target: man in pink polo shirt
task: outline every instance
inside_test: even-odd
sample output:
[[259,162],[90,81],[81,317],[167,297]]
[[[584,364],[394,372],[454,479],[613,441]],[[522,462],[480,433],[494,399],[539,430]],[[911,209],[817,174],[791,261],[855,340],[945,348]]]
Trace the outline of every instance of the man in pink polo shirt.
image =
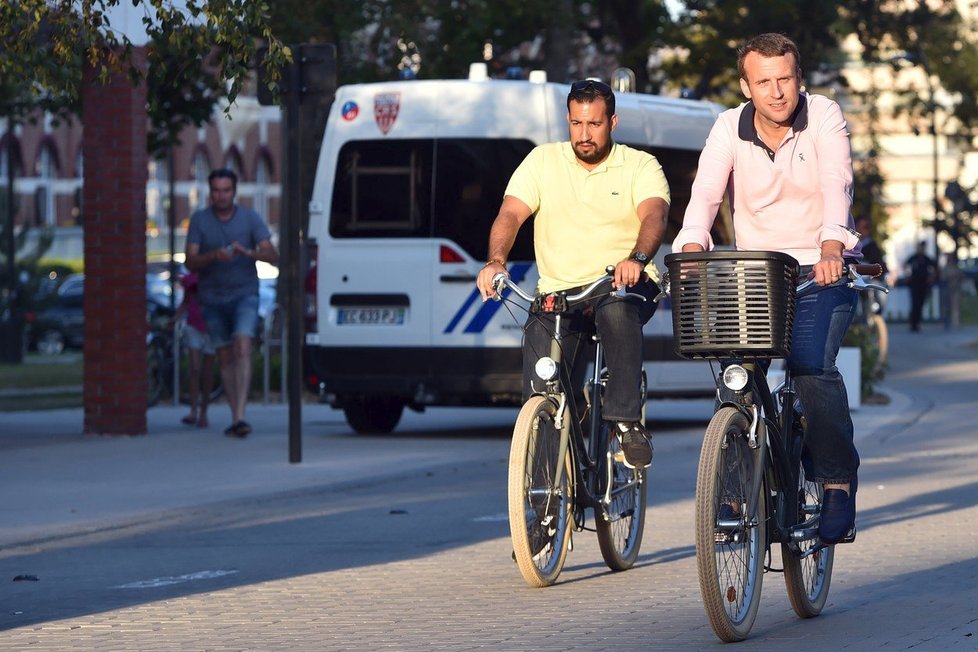
[[[854,250],[860,238],[851,221],[852,168],[847,126],[840,107],[831,99],[801,92],[801,63],[797,46],[784,35],[769,33],[754,37],[737,51],[741,90],[749,101],[720,115],[706,141],[681,230],[673,242],[674,251],[703,251],[714,247],[710,232],[722,199],[729,193],[736,245],[739,250],[783,251],[798,260],[804,275],[813,274],[818,285],[830,285],[840,280],[847,259],[860,259]],[[828,545],[841,542],[854,527],[856,474],[859,463],[843,378],[836,367],[836,357],[859,297],[855,291],[842,285],[807,295],[798,301],[789,365],[808,419],[806,444],[809,478],[824,485],[825,490],[819,535]]]

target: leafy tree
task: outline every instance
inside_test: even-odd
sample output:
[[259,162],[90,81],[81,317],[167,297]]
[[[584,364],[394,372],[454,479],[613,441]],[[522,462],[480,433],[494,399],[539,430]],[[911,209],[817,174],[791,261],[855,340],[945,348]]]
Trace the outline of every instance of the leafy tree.
[[[848,5],[842,14],[862,46],[861,59],[867,65],[890,65],[895,69],[917,67],[920,73],[915,80],[895,90],[899,99],[892,113],[907,115],[919,132],[928,131],[936,138],[939,133],[951,134],[970,149],[978,130],[978,46],[952,0],[937,0],[927,3],[897,4],[871,0],[859,0]],[[943,192],[950,208],[946,211],[939,195],[934,198],[935,219],[930,223],[937,233],[944,232],[960,248],[972,245],[976,236],[974,225],[976,208],[964,189],[953,181]],[[876,117],[879,112],[871,98],[868,102]]]
[[562,81],[593,75],[607,79],[614,68],[623,64],[635,70],[640,88],[647,87],[649,48],[660,41],[669,23],[663,0],[490,0],[368,0],[357,4],[333,0],[311,3],[300,0],[280,0],[271,7],[270,27],[284,42],[330,42],[338,45],[339,83],[395,79],[405,67],[426,78],[460,78],[467,75],[469,63],[488,60],[493,75],[503,76],[510,67],[547,70],[549,80]]
[[732,106],[743,100],[739,85],[735,49],[754,35],[769,32],[784,33],[795,41],[799,49],[803,71],[808,79],[833,57],[838,45],[841,26],[838,21],[838,3],[828,0],[811,0],[804,2],[789,0],[773,0],[763,3],[745,3],[738,0],[690,0],[685,2],[668,41],[676,54],[665,61],[664,68],[671,83],[684,89],[684,95],[696,98],[707,98]]
[[[212,30],[199,26],[188,26],[175,28],[171,23],[153,27],[150,36],[150,45],[147,57],[147,95],[156,99],[149,107],[150,127],[147,146],[150,157],[161,158],[168,155],[173,147],[180,144],[180,133],[188,126],[200,127],[212,118],[216,104],[228,95],[228,89],[219,77],[216,66],[217,50],[212,47],[213,35]],[[208,52],[206,57],[186,57],[184,44],[191,41],[194,50]]]
[[[80,98],[82,63],[95,69],[101,79],[106,79],[112,70],[123,66],[135,81],[143,78],[144,71],[132,64],[129,57],[133,44],[127,36],[116,31],[108,12],[122,0],[7,0],[0,4],[0,43],[5,44],[0,56],[0,79],[31,79],[36,92]],[[254,60],[259,40],[268,46],[265,60],[270,69],[272,82],[277,80],[281,69],[291,58],[291,52],[273,35],[267,20],[269,5],[261,0],[183,0],[182,4],[167,0],[130,0],[132,6],[143,10],[142,23],[149,33],[167,33],[168,45],[189,59],[208,59],[212,55],[220,79],[228,84],[228,98],[232,102],[240,91]],[[206,27],[212,39],[201,39],[191,26]],[[149,95],[147,100],[151,108],[160,100]],[[38,48],[41,41],[48,45],[45,49]]]

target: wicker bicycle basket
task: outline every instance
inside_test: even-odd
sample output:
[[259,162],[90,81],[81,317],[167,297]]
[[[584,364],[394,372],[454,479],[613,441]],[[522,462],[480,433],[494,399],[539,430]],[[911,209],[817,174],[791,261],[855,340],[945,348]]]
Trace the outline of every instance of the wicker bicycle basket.
[[674,338],[677,355],[688,359],[753,357],[760,358],[785,358],[790,352],[798,263],[792,256],[776,252],[723,251],[669,254],[665,259],[670,281]]

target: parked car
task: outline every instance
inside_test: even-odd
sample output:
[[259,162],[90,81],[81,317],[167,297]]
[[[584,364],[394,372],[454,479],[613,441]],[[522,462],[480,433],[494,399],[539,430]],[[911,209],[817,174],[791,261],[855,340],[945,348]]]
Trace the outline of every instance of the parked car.
[[[82,349],[84,329],[84,273],[78,273],[67,276],[56,291],[53,302],[28,318],[27,349],[46,354],[57,354],[67,349]],[[161,278],[160,274],[146,273],[146,286],[147,317],[151,318],[171,314],[170,301],[170,286],[168,278]],[[178,286],[175,306],[179,304],[183,292]]]
[[53,303],[35,314],[29,322],[28,348],[46,354],[58,354],[67,348],[82,349],[84,322],[83,296],[84,286],[84,274],[77,273],[68,276],[56,290]]

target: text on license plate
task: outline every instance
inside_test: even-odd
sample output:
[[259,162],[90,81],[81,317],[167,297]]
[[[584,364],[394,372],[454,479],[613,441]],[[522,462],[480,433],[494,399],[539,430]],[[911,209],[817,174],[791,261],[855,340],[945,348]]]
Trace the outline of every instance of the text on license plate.
[[379,307],[375,308],[342,308],[338,310],[337,324],[368,324],[399,325],[404,323],[405,315],[405,309],[402,307]]

